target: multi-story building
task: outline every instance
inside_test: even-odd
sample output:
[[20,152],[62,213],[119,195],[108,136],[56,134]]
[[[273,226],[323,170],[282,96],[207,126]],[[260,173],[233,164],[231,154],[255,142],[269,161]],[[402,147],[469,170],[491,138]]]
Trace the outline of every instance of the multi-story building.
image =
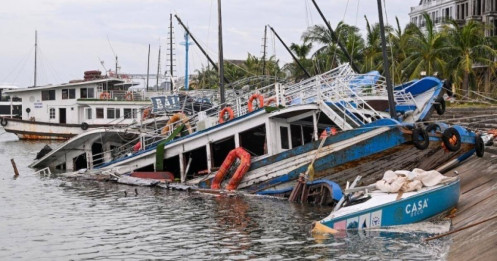
[[420,27],[425,27],[425,22],[423,16],[424,13],[429,14],[437,29],[439,29],[443,23],[445,21],[450,18],[462,25],[469,20],[475,20],[480,21],[487,25],[490,25],[486,31],[486,36],[492,36],[497,35],[497,0],[420,0],[419,6],[411,7],[411,12],[409,13],[410,21]]

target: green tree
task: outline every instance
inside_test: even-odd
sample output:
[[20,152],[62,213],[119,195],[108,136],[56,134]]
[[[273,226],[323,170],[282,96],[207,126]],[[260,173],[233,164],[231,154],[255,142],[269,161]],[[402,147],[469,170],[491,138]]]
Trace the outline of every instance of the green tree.
[[484,26],[479,22],[471,20],[461,27],[454,21],[452,21],[443,28],[449,40],[449,44],[446,49],[449,54],[446,58],[447,62],[447,68],[454,78],[457,85],[461,85],[465,96],[469,97],[469,88],[470,78],[474,80],[476,77],[474,70],[474,66],[485,66],[492,71],[495,69],[495,59],[497,55],[496,50],[492,48],[492,43],[490,38],[484,36]]
[[447,37],[442,33],[436,31],[434,24],[429,15],[425,13],[423,16],[426,25],[424,29],[421,29],[417,27],[411,27],[412,34],[408,41],[408,55],[401,65],[408,74],[410,79],[421,77],[421,72],[426,72],[426,75],[432,75],[436,72],[443,73],[445,68],[446,62],[445,60],[447,51],[446,47],[447,45]]

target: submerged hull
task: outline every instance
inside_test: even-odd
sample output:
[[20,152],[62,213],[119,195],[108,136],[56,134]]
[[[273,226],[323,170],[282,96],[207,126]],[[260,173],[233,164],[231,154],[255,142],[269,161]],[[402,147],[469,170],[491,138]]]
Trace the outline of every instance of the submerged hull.
[[[430,145],[427,149],[419,150],[413,145],[410,132],[400,127],[392,126],[369,126],[373,129],[358,129],[345,132],[328,138],[320,151],[314,164],[315,178],[332,180],[343,186],[347,180],[352,180],[358,175],[363,176],[363,182],[371,183],[382,177],[386,170],[411,169],[416,167],[428,170],[435,169],[449,160],[474,151],[475,135],[457,126],[457,130],[461,133],[462,145],[458,151],[452,152],[445,152],[441,146],[442,142],[440,138],[434,136],[430,137]],[[263,193],[274,192],[287,189],[294,186],[300,174],[305,172],[316,152],[319,145],[319,141],[257,161],[251,163],[251,167],[244,177],[238,188],[253,193]],[[203,178],[189,181],[188,184],[206,188],[210,187],[211,178]],[[383,119],[383,123],[389,121]]]
[[363,229],[402,225],[419,222],[433,217],[456,206],[459,199],[460,189],[460,181],[456,180],[448,184],[429,188],[425,188],[418,192],[408,192],[403,194],[402,199],[396,201],[397,193],[390,194],[381,192],[375,192],[371,193],[371,199],[363,203],[343,208],[332,214],[319,222],[323,225],[336,230],[359,229]]

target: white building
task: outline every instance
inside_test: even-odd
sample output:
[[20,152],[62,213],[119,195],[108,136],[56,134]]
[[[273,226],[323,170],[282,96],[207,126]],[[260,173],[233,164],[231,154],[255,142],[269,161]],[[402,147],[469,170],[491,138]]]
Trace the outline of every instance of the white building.
[[425,22],[422,15],[425,13],[429,14],[437,29],[439,29],[444,21],[449,18],[453,19],[461,25],[470,20],[480,21],[490,26],[485,33],[489,36],[497,35],[497,0],[420,0],[419,6],[411,7],[410,15],[410,21],[420,27],[425,27]]

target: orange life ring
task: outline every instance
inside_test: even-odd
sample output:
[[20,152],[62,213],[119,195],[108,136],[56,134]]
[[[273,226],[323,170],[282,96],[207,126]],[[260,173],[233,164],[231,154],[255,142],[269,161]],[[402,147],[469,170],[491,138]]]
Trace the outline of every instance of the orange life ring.
[[105,99],[107,100],[111,98],[111,97],[110,93],[106,92],[102,92],[99,97],[101,99]]
[[127,92],[124,97],[125,99],[125,100],[129,101],[133,101],[134,99],[133,93],[131,92]]
[[150,108],[147,108],[143,111],[142,118],[144,120],[146,119],[150,116],[151,110]]
[[189,124],[189,119],[185,114],[181,113],[176,113],[171,117],[161,131],[162,136],[163,135],[168,133],[172,124],[180,120],[182,120],[183,123],[187,129],[190,134],[192,133],[192,129],[190,123]]
[[241,147],[239,147],[230,151],[212,181],[211,189],[220,189],[223,179],[228,173],[228,171],[236,159],[236,158],[240,158],[240,164],[233,175],[229,182],[229,183],[226,187],[227,190],[235,190],[238,186],[242,179],[245,173],[249,170],[251,162],[251,157],[249,153]]
[[260,100],[259,101],[259,106],[264,106],[264,98],[261,94],[257,94],[257,93],[251,96],[248,102],[248,111],[251,112],[254,110],[253,105],[253,101],[256,99]]
[[276,97],[273,97],[269,98],[266,102],[265,106],[268,106],[272,103],[276,103]]
[[[225,123],[223,122],[228,121],[233,119],[234,117],[234,113],[232,109],[229,106],[222,109],[219,114],[219,123]],[[229,118],[226,120],[225,121],[224,117],[227,111],[229,115]]]

